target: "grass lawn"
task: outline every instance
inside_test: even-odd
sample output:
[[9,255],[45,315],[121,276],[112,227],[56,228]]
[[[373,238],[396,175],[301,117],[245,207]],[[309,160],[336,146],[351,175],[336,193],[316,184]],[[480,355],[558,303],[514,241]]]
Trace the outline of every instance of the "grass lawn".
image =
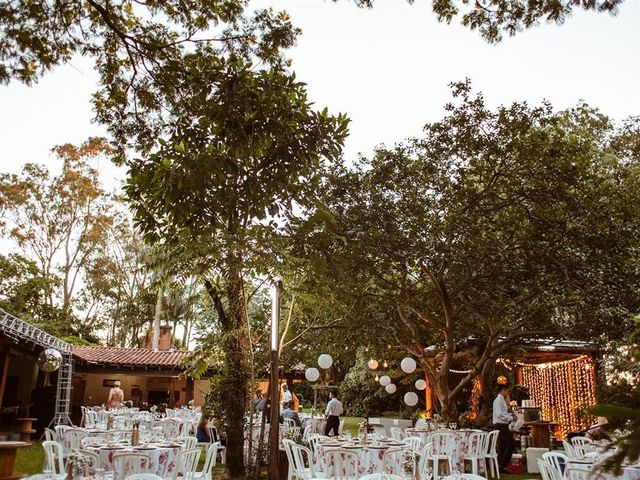
[[18,449],[16,464],[16,470],[21,473],[30,474],[41,473],[44,463],[44,451],[40,442],[34,442],[30,447]]

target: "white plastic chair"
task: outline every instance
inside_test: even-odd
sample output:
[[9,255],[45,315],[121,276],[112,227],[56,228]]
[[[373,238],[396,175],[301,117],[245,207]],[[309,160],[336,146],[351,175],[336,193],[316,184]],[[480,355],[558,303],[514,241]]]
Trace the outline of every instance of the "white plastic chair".
[[329,439],[329,437],[327,436],[316,434],[314,434],[309,436],[309,440],[308,440],[311,451],[315,453],[317,443],[322,442]]
[[402,476],[397,475],[393,474],[381,473],[372,473],[374,474],[370,474],[362,476],[359,480],[404,480]]
[[334,465],[334,475],[331,480],[355,480],[359,479],[358,470],[358,454],[352,450],[338,448],[330,449],[325,452],[325,457],[329,459],[328,463]]
[[401,441],[403,440],[403,433],[401,429],[397,427],[389,427],[389,431],[391,436],[394,440]]
[[212,480],[212,472],[216,465],[217,459],[217,453],[220,446],[220,442],[216,442],[209,445],[206,450],[206,455],[204,464],[202,470],[193,474],[192,479],[203,480]]
[[432,443],[428,443],[420,450],[420,459],[417,466],[419,478],[423,480],[429,480],[432,475],[432,470],[429,466],[429,462],[432,455]]
[[146,473],[150,466],[150,456],[136,452],[122,452],[120,453],[114,453],[113,458],[113,467],[116,480],[122,480],[131,475],[141,473]]
[[538,462],[538,466],[543,480],[562,480],[562,476],[559,471],[555,469],[552,465],[545,461],[539,458]]
[[55,431],[45,427],[44,432],[45,440],[48,441],[59,441],[59,439]]
[[291,427],[296,427],[297,425],[295,421],[291,418],[285,418],[283,424],[284,426]]
[[63,443],[65,436],[64,438],[64,433],[67,429],[71,428],[67,425],[57,425],[53,427],[57,437],[57,441],[61,443]]
[[176,466],[172,473],[172,480],[176,480],[180,477],[183,480],[191,480],[198,474],[197,467],[201,453],[201,448],[194,448],[192,449],[184,450],[177,454],[176,459]]
[[460,474],[447,476],[442,480],[486,480],[485,478],[479,475],[470,473],[462,473]]
[[137,474],[133,474],[125,478],[127,479],[124,480],[163,480],[162,477],[152,473],[139,473]]
[[416,459],[418,455],[422,445],[422,441],[420,437],[405,437],[403,441],[407,446],[406,449],[409,453],[411,457],[412,461],[412,470],[413,476],[415,479],[416,467]]
[[469,435],[466,453],[464,455],[463,459],[471,463],[472,474],[478,475],[478,467],[480,462],[482,463],[484,472],[487,472],[485,455],[486,451],[485,442],[487,438],[486,434],[482,432],[473,432]]
[[559,473],[562,477],[566,464],[567,466],[568,458],[566,455],[556,451],[552,451],[548,452],[545,452],[542,457],[544,461],[554,467]]
[[182,436],[175,439],[179,442],[185,443],[184,444],[184,449],[186,450],[190,450],[196,448],[198,442],[196,437],[192,436]]
[[572,444],[565,440],[562,441],[565,453],[569,459],[572,459],[577,457],[575,450]]
[[92,451],[80,449],[79,451],[82,455],[88,459],[87,472],[90,476],[95,474],[97,468],[102,468],[101,462],[100,458],[98,454]]
[[483,454],[485,461],[485,466],[488,459],[488,465],[489,465],[492,477],[497,475],[498,480],[500,478],[498,457],[497,450],[497,442],[499,434],[499,430],[494,430],[486,434],[484,441],[485,452]]
[[[399,475],[404,473],[403,470],[404,450],[401,448],[391,448],[384,451],[382,461],[383,459],[383,466],[382,471],[384,474]],[[415,455],[413,458],[415,462]],[[415,479],[415,473],[414,476]]]
[[50,469],[57,480],[58,478],[63,479],[66,475],[62,445],[58,442],[54,441],[44,441],[42,444],[45,454],[45,469]]
[[454,470],[453,461],[455,446],[454,441],[455,439],[453,433],[443,432],[435,432],[430,435],[429,440],[432,445],[432,451],[429,460],[433,462],[433,479],[438,480],[439,476],[439,464],[441,460],[446,461],[448,468],[448,473],[451,474]]
[[571,444],[575,446],[578,445],[578,446],[588,444],[592,444],[593,442],[592,440],[586,437],[582,436],[576,436],[571,438]]
[[[283,439],[282,443],[286,453],[289,466],[288,467],[288,480],[305,480],[315,478],[315,475],[312,464],[312,454],[310,450],[304,447],[298,448],[300,446],[288,439]],[[305,455],[307,458],[307,462],[305,462]]]
[[598,472],[594,472],[590,470],[576,467],[569,467],[565,469],[564,476],[564,480],[605,480],[608,478],[603,474]]
[[340,418],[338,430],[338,436],[340,436],[344,433],[343,432],[345,420],[343,416],[342,418]]

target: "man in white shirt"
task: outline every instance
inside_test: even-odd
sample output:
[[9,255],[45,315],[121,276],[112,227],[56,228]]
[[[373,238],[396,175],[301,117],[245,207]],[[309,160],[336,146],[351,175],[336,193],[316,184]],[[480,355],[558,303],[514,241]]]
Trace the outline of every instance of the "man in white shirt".
[[330,400],[328,403],[325,411],[326,423],[324,433],[325,436],[329,436],[329,433],[333,430],[334,436],[338,436],[339,432],[339,426],[340,422],[339,417],[343,412],[343,407],[341,402],[337,399],[336,394],[331,390],[329,394]]
[[290,392],[286,383],[284,383],[283,385],[282,383],[281,400],[282,408],[285,409],[289,402],[292,401],[292,395],[291,390]]
[[510,422],[516,420],[517,416],[513,413],[509,413],[506,399],[508,396],[509,389],[507,385],[500,385],[499,392],[493,403],[493,424],[499,431],[497,446],[498,462],[501,473],[508,473],[505,468],[511,460],[515,445],[509,426]]

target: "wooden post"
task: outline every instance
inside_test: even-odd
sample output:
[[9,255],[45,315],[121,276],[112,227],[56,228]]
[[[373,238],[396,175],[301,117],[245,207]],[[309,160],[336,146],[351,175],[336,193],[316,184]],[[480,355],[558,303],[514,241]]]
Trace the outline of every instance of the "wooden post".
[[1,357],[2,361],[2,365],[0,367],[0,412],[3,405],[3,400],[6,384],[8,372],[9,360],[9,356],[7,352],[3,352]]
[[187,377],[186,384],[186,400],[187,404],[190,401],[194,400],[195,383],[194,382],[193,378],[189,377]]
[[279,480],[279,414],[280,401],[279,396],[279,333],[280,311],[280,291],[282,287],[282,281],[276,281],[272,287],[271,347],[270,378],[270,392],[271,396],[270,407],[269,454],[269,459],[268,480]]

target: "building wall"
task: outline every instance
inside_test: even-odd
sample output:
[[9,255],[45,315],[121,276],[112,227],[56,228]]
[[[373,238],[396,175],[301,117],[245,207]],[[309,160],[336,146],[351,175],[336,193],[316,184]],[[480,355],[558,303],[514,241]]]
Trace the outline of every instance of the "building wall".
[[[139,388],[142,392],[141,401],[149,402],[149,391],[171,391],[176,406],[184,406],[187,401],[187,379],[176,376],[156,376],[121,373],[112,374],[108,373],[75,373],[76,385],[81,378],[85,383],[85,391],[83,397],[83,404],[88,406],[101,405],[106,402],[111,387],[103,386],[103,380],[120,380],[125,400],[132,400],[132,389]],[[204,395],[209,389],[209,380],[195,380],[194,385],[194,404],[200,406],[204,404]]]
[[[35,385],[38,372],[36,363],[28,358],[9,355],[9,362],[7,376],[12,379],[12,385],[7,385],[7,388],[15,388],[14,380],[17,382],[17,390],[15,396],[22,412],[26,412],[30,402],[31,392]],[[5,397],[7,397],[7,393],[5,390]]]

